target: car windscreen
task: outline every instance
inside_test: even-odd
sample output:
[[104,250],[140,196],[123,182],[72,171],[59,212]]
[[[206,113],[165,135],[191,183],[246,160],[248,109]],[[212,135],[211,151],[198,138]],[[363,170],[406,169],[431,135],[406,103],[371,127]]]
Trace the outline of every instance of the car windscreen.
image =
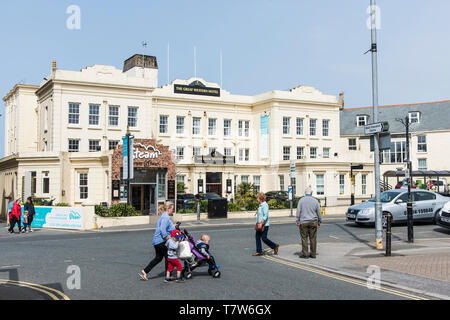
[[[382,203],[386,203],[391,202],[394,198],[398,196],[400,194],[397,192],[390,192],[389,191],[381,193],[381,197],[380,199]],[[369,200],[371,202],[376,202],[376,201],[375,197]]]

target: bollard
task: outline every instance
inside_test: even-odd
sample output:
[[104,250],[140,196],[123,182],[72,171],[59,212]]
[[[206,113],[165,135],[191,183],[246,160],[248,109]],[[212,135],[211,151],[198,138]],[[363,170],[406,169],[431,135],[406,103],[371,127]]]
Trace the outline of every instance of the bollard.
[[391,256],[391,237],[392,233],[391,231],[392,217],[391,213],[387,213],[386,216],[386,223],[387,221],[386,228],[386,256]]

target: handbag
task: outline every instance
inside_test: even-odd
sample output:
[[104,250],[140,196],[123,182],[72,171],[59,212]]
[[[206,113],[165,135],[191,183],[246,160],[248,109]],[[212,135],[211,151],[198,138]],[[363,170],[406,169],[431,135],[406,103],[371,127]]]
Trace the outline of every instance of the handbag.
[[263,233],[265,229],[265,225],[264,225],[261,223],[256,223],[255,228],[256,231],[262,233]]
[[179,243],[178,254],[179,259],[183,260],[190,259],[192,256],[192,254],[189,243],[188,241],[182,241]]

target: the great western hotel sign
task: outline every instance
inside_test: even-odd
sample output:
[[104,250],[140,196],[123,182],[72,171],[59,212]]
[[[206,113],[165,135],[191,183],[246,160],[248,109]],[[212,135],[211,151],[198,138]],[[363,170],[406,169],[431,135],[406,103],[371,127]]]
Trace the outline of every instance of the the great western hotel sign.
[[208,87],[204,86],[201,82],[197,81],[195,81],[189,85],[183,85],[175,84],[174,87],[174,93],[183,94],[189,94],[198,95],[211,96],[220,97],[220,88],[216,88]]

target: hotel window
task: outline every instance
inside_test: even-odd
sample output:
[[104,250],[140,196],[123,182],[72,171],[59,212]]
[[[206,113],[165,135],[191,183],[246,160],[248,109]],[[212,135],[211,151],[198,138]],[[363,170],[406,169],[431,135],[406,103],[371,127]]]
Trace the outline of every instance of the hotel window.
[[310,119],[310,136],[316,136],[316,134],[317,120],[315,119]]
[[158,175],[158,186],[159,184],[158,191],[158,198],[161,199],[165,199],[166,197],[166,174],[159,172]]
[[160,115],[160,128],[159,130],[160,134],[167,134],[168,132],[168,116],[164,115]]
[[420,113],[418,112],[409,112],[409,123],[420,123]]
[[93,104],[89,105],[89,125],[96,126],[100,125],[99,124],[99,117],[100,105],[91,105]]
[[183,175],[177,175],[176,178],[176,182],[179,183],[185,184],[185,176]]
[[88,173],[79,173],[79,198],[82,199],[88,199]]
[[201,133],[201,118],[197,117],[194,117],[193,120],[192,124],[193,128],[192,134],[195,135],[200,135]]
[[304,133],[303,129],[304,127],[304,119],[302,118],[297,118],[296,121],[296,134],[299,135],[303,135]]
[[239,121],[238,124],[238,133],[242,138],[242,136],[249,137],[249,121]]
[[224,148],[224,155],[227,156],[232,156],[232,149],[230,148]]
[[241,183],[248,183],[249,181],[249,176],[241,176]]
[[365,195],[367,194],[367,175],[362,175],[361,178],[362,194]]
[[283,117],[283,134],[285,135],[289,135],[290,133],[290,122],[291,118],[289,117]]
[[357,142],[356,138],[350,138],[352,139],[348,139],[349,145],[349,150],[357,150],[356,140]]
[[362,127],[366,125],[367,125],[367,123],[368,117],[364,115],[362,116],[357,116],[357,127]]
[[323,148],[323,158],[329,158],[330,156],[330,148]]
[[79,152],[79,144],[80,140],[78,139],[69,139],[68,142],[68,152]]
[[208,135],[210,136],[214,136],[216,135],[217,123],[217,119],[208,118]]
[[115,150],[117,147],[119,143],[119,141],[117,140],[109,140],[109,150]]
[[296,194],[296,178],[294,177],[295,178],[291,178],[291,182],[292,190],[294,197]]
[[317,174],[316,177],[316,191],[317,195],[324,195],[324,175],[322,174]]
[[249,149],[239,149],[239,161],[249,161]]
[[89,152],[96,152],[101,151],[100,140],[89,140]]
[[395,142],[391,142],[391,149],[389,150],[383,150],[382,153],[381,162],[385,164],[394,163],[403,163],[406,158],[406,141],[393,141]]
[[426,171],[427,169],[427,159],[418,159],[418,170],[422,171]]
[[304,147],[297,147],[297,159],[304,159],[305,157],[304,151]]
[[291,147],[283,147],[283,160],[290,160],[290,155]]
[[109,106],[109,126],[116,127],[119,125],[119,106]]
[[177,121],[176,126],[176,133],[179,134],[184,134],[185,117],[179,116],[177,116],[176,121]]
[[79,110],[80,104],[74,103],[70,103],[69,106],[69,116],[68,121],[69,119],[69,124],[79,124]]
[[224,136],[230,136],[231,134],[231,120],[224,120]]
[[284,175],[279,175],[279,179],[280,189],[282,191],[284,191],[285,187],[284,179]]
[[37,182],[37,172],[32,172],[31,175],[32,184],[31,185],[31,192],[33,196],[36,192]]
[[261,176],[253,176],[253,182],[255,189],[256,192],[259,193],[261,189],[260,187],[261,181]]
[[137,120],[138,108],[136,107],[128,107],[128,126],[131,127],[137,127]]
[[310,147],[310,158],[313,159],[317,158],[317,147]]
[[43,180],[42,178],[43,184],[43,194],[49,194],[49,190],[50,182],[49,173],[47,170],[46,172],[42,172],[43,176]]
[[322,125],[322,132],[323,130],[322,134],[324,137],[328,137],[329,135],[329,126],[330,120],[323,120]]
[[185,148],[183,147],[176,147],[176,156],[177,160],[184,160],[184,152]]
[[340,195],[344,195],[345,191],[345,176],[344,174],[340,174],[339,177],[339,193]]
[[426,136],[418,136],[418,152],[427,152],[427,147]]
[[193,156],[201,156],[201,147],[193,147]]

